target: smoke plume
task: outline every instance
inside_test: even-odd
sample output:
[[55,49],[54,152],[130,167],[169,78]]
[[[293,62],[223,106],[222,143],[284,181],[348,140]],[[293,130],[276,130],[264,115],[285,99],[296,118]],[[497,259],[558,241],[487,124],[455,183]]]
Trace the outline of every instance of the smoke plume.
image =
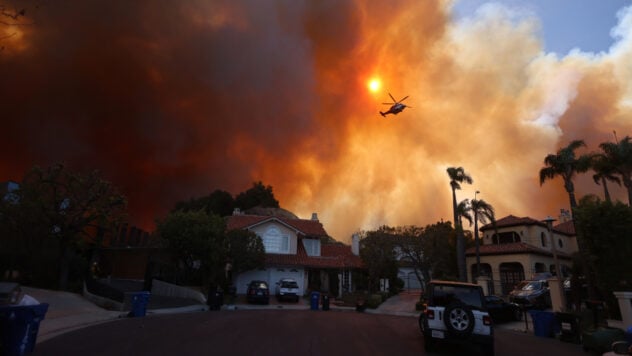
[[[576,139],[584,139],[592,152],[601,143],[632,134],[632,7],[622,9],[612,33],[617,42],[605,53],[587,53],[575,50],[562,57],[543,51],[538,19],[499,5],[484,5],[474,16],[455,22],[448,1],[202,1],[116,1],[104,2],[64,0],[39,6],[30,25],[1,29],[16,34],[1,40],[0,67],[3,137],[0,141],[0,180],[18,180],[31,166],[63,162],[77,170],[98,169],[128,197],[132,222],[149,230],[177,201],[205,195],[218,188],[237,194],[258,180],[272,186],[280,205],[307,219],[316,211],[328,232],[337,240],[348,241],[352,232],[384,225],[424,225],[451,219],[451,193],[446,168],[462,166],[475,179],[456,194],[459,200],[476,196],[495,206],[497,217],[512,215],[542,218],[570,207],[561,181],[555,180],[540,186],[538,174],[545,156]],[[411,106],[396,116],[381,117],[377,111],[388,109],[389,93]],[[602,194],[588,173],[577,180],[577,195]],[[369,92],[366,82],[378,77],[383,85],[378,92]],[[610,187],[621,200],[623,189]]]

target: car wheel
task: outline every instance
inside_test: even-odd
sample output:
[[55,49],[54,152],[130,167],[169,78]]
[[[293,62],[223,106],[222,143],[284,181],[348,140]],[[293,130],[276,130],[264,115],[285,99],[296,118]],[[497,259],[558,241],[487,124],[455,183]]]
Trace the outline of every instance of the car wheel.
[[456,303],[446,306],[444,314],[444,322],[449,332],[457,337],[466,337],[470,335],[474,327],[475,320],[471,309],[462,303]]

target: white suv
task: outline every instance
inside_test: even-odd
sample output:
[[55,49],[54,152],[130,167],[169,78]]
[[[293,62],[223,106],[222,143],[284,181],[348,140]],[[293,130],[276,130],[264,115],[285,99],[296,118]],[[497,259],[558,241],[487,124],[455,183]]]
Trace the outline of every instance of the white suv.
[[432,280],[427,287],[427,297],[424,310],[419,316],[419,325],[424,337],[424,345],[426,352],[434,352],[436,341],[472,344],[480,345],[482,354],[494,356],[494,344],[492,320],[485,307],[484,296],[481,286],[474,284],[449,281]]
[[299,288],[298,284],[295,279],[288,278],[284,278],[276,283],[276,296],[278,300],[286,299],[290,299],[295,302],[299,302]]

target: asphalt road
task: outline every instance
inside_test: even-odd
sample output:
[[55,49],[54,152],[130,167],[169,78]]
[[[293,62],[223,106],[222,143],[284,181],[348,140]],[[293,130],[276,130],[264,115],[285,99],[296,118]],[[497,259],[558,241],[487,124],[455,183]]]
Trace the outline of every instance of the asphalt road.
[[[161,315],[116,320],[67,333],[38,344],[33,355],[236,355],[419,355],[423,355],[423,340],[418,328],[416,318],[401,316],[335,311],[285,310],[237,310]],[[582,355],[581,346],[565,343],[558,340],[536,337],[531,334],[496,329],[496,355]],[[446,345],[438,350],[442,354],[471,354],[473,350]]]

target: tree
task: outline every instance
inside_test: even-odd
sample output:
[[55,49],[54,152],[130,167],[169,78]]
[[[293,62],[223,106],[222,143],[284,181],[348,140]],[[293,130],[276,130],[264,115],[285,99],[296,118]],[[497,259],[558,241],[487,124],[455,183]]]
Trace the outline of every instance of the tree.
[[464,170],[462,167],[450,167],[446,169],[450,179],[450,184],[452,192],[453,212],[453,219],[457,235],[456,247],[457,253],[457,262],[459,278],[460,281],[467,281],[467,276],[465,262],[465,240],[462,227],[457,210],[458,206],[456,196],[456,190],[461,190],[461,183],[473,184],[473,180]]
[[587,171],[590,167],[592,159],[590,155],[583,155],[577,158],[575,152],[578,148],[585,146],[584,140],[573,140],[569,145],[558,150],[556,154],[549,154],[544,158],[545,167],[540,170],[540,186],[547,180],[553,179],[558,176],[562,178],[564,183],[564,187],[569,196],[570,205],[573,219],[573,223],[577,236],[578,246],[579,252],[582,256],[582,269],[587,278],[587,283],[589,286],[589,293],[592,298],[594,294],[592,287],[593,284],[589,275],[588,267],[585,261],[585,252],[581,242],[583,240],[580,236],[581,232],[577,229],[578,221],[575,212],[577,205],[574,188],[573,180],[577,173],[582,173]]
[[575,140],[565,147],[557,151],[557,154],[549,154],[544,158],[545,167],[541,169],[539,174],[540,178],[540,186],[547,180],[551,180],[559,176],[563,179],[565,189],[569,196],[571,211],[574,211],[577,205],[575,195],[573,179],[575,178],[576,174],[585,172],[591,167],[591,156],[586,154],[576,158],[575,151],[582,146],[586,146],[583,140]]
[[27,243],[35,244],[40,247],[47,245],[47,241],[38,241],[37,235],[56,242],[58,250],[58,288],[67,289],[70,261],[75,253],[83,251],[87,241],[93,238],[98,229],[114,228],[126,219],[127,201],[111,183],[103,179],[98,171],[82,174],[70,171],[61,164],[56,164],[46,169],[35,167],[26,175],[16,193],[18,202],[8,207],[6,219],[10,220],[16,228],[15,233]]
[[628,192],[628,205],[632,206],[632,140],[629,136],[625,136],[621,141],[614,143],[609,142],[603,143],[599,146],[603,152],[606,160],[616,173],[620,175],[622,181]]
[[237,230],[232,230],[227,232],[228,242],[228,259],[231,265],[231,271],[235,274],[264,267],[265,261],[265,249],[262,240],[253,231],[239,229]]
[[160,237],[167,241],[169,247],[173,252],[177,259],[184,267],[188,279],[195,275],[196,282],[208,289],[210,284],[221,285],[225,283],[225,272],[229,248],[229,243],[225,233],[225,221],[219,216],[212,214],[208,214],[202,210],[194,211],[185,211],[179,210],[171,213],[157,222],[157,231]]
[[275,199],[272,186],[264,186],[262,182],[260,181],[252,184],[254,185],[248,190],[237,195],[235,199],[235,206],[243,210],[246,210],[257,206],[266,207],[279,208],[279,202]]
[[609,160],[607,155],[603,154],[594,154],[592,157],[591,167],[595,172],[593,179],[595,183],[602,186],[604,190],[604,197],[606,201],[610,202],[611,200],[607,184],[607,181],[613,182],[621,186],[621,181],[615,174],[615,165]]
[[[609,305],[609,311],[618,310],[618,303],[611,292],[619,290],[629,290],[632,285],[632,259],[629,258],[632,254],[632,208],[622,203],[601,202],[596,196],[590,195],[582,198],[576,211],[578,219],[577,229],[578,237],[582,237],[582,245],[587,251],[585,259],[588,263],[590,272],[595,275],[594,279],[603,296]],[[620,316],[612,315],[612,319],[620,319]]]
[[232,196],[229,192],[217,189],[207,196],[198,198],[192,198],[188,201],[183,201],[176,203],[173,211],[179,210],[188,211],[204,210],[207,214],[213,214],[221,216],[228,216],[232,214],[235,202]]
[[370,292],[377,291],[379,284],[379,279],[384,278],[394,281],[397,277],[398,268],[395,250],[395,242],[388,226],[382,226],[378,230],[366,232],[361,234],[360,245],[360,256],[366,265],[368,274],[368,288]]
[[478,227],[478,222],[485,224],[489,221],[495,225],[495,217],[494,208],[489,204],[483,200],[472,199],[470,206],[470,209],[473,214],[474,228],[474,234],[476,257],[476,276],[472,276],[475,278],[480,276],[480,255],[479,251],[480,243]]
[[423,228],[412,226],[394,228],[395,241],[403,260],[409,261],[414,270],[415,274],[421,285],[433,278],[448,279],[454,279],[457,274],[454,251],[455,251],[455,231],[449,222],[439,222]]

